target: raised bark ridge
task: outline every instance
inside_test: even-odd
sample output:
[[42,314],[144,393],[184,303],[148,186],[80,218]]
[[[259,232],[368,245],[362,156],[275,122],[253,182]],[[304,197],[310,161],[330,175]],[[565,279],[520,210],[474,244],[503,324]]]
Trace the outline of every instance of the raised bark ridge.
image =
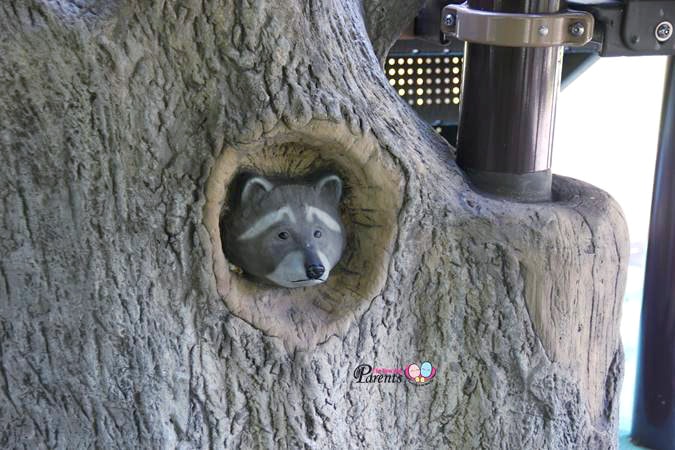
[[402,29],[412,21],[428,0],[363,0],[364,18],[368,34],[370,38],[374,52],[380,61],[383,61],[391,46],[397,39]]
[[[390,37],[371,47],[365,24],[382,22],[362,13],[373,9],[354,0],[304,1],[231,0],[128,2],[25,1],[4,2],[0,7],[0,216],[0,444],[4,448],[190,448],[257,447],[614,448],[617,400],[621,369],[618,322],[627,256],[627,235],[619,207],[605,194],[585,184],[558,177],[555,204],[519,205],[482,197],[471,190],[450,156],[451,149],[398,98],[381,72],[378,60]],[[400,189],[395,222],[377,282],[353,297],[328,335],[304,349],[232,310],[231,306],[254,298],[223,298],[218,287],[217,252],[206,218],[212,210],[207,188],[225,151],[252,158],[284,136],[310,135],[314,145],[330,133],[352,160],[365,159],[382,173],[399,174],[390,183]],[[429,386],[354,384],[351,371],[361,362],[391,368],[425,358],[439,368],[435,379]],[[370,30],[374,37],[396,34]]]

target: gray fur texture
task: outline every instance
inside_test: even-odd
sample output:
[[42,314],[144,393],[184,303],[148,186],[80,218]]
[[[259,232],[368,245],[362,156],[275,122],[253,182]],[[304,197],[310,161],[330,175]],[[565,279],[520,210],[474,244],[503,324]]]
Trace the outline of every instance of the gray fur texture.
[[229,261],[241,269],[250,279],[268,284],[289,288],[312,286],[325,282],[331,271],[339,261],[345,246],[345,232],[338,209],[342,191],[342,181],[337,175],[327,174],[312,182],[295,180],[276,182],[262,176],[253,175],[248,177],[232,202],[232,208],[223,220],[222,237],[225,254]]

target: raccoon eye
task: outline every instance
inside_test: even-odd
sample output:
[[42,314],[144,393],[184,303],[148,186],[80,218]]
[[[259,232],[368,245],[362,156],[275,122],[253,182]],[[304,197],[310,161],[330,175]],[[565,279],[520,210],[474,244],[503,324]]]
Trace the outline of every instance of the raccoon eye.
[[289,233],[285,231],[278,233],[278,237],[283,240],[285,240],[289,238]]
[[317,238],[321,238],[322,234],[320,230],[316,230],[314,233],[314,237]]

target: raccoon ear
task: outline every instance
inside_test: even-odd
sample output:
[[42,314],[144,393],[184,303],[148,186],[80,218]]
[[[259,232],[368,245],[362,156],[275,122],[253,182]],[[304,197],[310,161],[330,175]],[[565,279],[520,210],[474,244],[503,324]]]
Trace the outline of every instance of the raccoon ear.
[[256,177],[253,177],[246,181],[242,189],[241,196],[241,202],[246,203],[250,201],[257,195],[271,191],[274,187],[272,183],[266,179],[257,175]]
[[325,196],[336,203],[338,203],[341,197],[342,193],[342,182],[340,178],[336,175],[328,175],[323,177],[316,183],[315,187],[321,196]]

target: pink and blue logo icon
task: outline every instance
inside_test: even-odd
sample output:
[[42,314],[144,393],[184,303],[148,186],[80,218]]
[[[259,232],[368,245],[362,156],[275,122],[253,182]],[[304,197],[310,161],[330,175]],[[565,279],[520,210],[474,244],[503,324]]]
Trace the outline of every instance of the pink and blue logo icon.
[[436,374],[436,368],[428,361],[423,361],[419,366],[414,363],[409,365],[405,367],[404,373],[407,380],[412,383],[416,385],[424,385],[430,383],[434,378]]

